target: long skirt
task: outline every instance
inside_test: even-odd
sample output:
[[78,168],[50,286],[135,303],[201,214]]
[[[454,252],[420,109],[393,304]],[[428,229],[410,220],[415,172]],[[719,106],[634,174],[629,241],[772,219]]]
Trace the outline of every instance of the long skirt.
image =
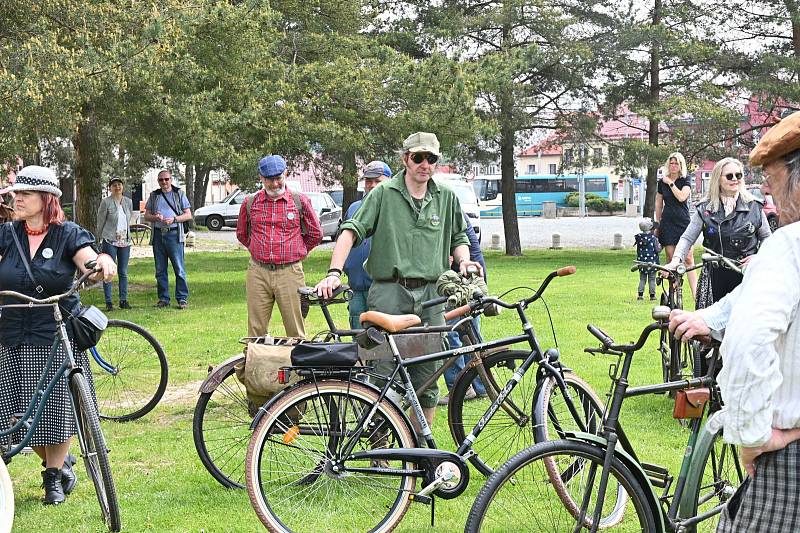
[[[7,429],[14,414],[25,412],[36,390],[37,385],[51,350],[51,346],[31,345],[20,345],[13,347],[0,346],[0,428]],[[56,384],[45,405],[44,410],[29,445],[33,446],[50,445],[63,443],[76,433],[74,417],[70,399],[66,377],[62,377]],[[87,352],[76,352],[73,344],[73,351],[77,366],[81,367],[89,383],[95,404],[93,380],[90,369]],[[53,364],[47,375],[48,383],[56,373],[65,356],[63,348],[59,345]],[[26,431],[22,430],[10,435],[10,444],[18,444],[23,438]],[[1,437],[0,444],[9,445],[9,437]]]

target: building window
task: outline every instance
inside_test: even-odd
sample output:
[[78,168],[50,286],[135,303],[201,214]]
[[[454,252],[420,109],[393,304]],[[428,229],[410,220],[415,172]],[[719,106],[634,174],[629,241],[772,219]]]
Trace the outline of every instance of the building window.
[[603,152],[602,148],[594,148],[594,166],[602,166],[603,164]]
[[529,164],[527,167],[527,174],[536,174],[536,165],[534,164]]
[[549,165],[549,173],[554,175],[557,174],[557,164],[553,163],[552,163],[550,164]]
[[488,167],[488,174],[490,175],[494,175],[498,173],[497,171],[497,167],[494,165],[492,165]]

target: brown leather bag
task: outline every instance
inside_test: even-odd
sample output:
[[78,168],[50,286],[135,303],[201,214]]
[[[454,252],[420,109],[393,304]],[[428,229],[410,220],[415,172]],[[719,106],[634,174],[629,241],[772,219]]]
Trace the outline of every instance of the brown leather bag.
[[680,419],[690,419],[702,417],[705,404],[710,398],[710,388],[694,388],[696,389],[681,390],[677,391],[673,413],[673,418]]

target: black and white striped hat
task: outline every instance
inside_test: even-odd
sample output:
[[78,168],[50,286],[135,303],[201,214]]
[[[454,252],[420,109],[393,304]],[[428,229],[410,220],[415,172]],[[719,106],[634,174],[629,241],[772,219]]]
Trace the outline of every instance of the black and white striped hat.
[[25,167],[17,173],[15,183],[8,189],[11,191],[38,191],[51,193],[58,197],[62,197],[62,192],[59,187],[59,183],[55,174],[50,168],[34,165],[30,165]]

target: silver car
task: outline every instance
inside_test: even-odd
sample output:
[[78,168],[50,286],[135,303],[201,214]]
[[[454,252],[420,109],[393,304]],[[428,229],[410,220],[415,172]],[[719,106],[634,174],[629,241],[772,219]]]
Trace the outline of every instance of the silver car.
[[322,226],[323,238],[329,237],[331,240],[335,240],[338,229],[342,219],[342,208],[335,203],[329,194],[317,192],[304,193],[309,198]]

